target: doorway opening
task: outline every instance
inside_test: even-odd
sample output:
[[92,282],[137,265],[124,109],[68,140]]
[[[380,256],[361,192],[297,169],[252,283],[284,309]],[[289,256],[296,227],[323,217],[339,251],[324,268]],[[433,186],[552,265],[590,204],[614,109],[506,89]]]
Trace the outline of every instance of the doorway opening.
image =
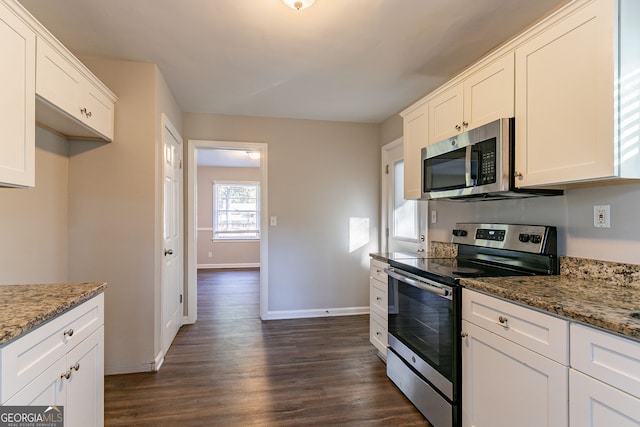
[[222,269],[235,268],[259,268],[260,284],[259,294],[261,319],[266,316],[268,296],[267,269],[267,241],[268,237],[267,208],[267,145],[263,143],[188,140],[188,152],[186,233],[187,239],[186,276],[187,290],[185,323],[194,323],[197,319],[197,287],[198,267]]

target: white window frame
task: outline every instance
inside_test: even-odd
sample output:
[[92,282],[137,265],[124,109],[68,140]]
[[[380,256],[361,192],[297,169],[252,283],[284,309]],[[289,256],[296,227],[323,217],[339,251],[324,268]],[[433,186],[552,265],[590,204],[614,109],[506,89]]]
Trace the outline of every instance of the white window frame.
[[[253,241],[260,240],[260,208],[260,181],[239,181],[233,180],[231,181],[214,181],[212,186],[213,196],[213,207],[212,205],[213,224],[212,241],[222,241],[226,242],[241,241]],[[253,230],[245,230],[229,232],[236,234],[245,232],[252,235],[245,237],[240,237],[236,236],[229,238],[221,237],[221,235],[228,232],[222,231],[218,231],[218,185],[252,185],[256,186],[256,224],[257,228]]]

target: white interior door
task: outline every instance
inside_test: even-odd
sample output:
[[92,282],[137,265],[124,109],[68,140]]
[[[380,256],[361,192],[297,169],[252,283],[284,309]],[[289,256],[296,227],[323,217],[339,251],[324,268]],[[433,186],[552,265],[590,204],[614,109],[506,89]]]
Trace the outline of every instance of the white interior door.
[[403,149],[402,142],[389,147],[386,151],[386,164],[384,169],[386,185],[382,191],[386,191],[385,205],[387,223],[385,231],[386,251],[390,252],[405,251],[414,252],[420,249],[424,249],[426,238],[426,201],[404,200],[404,172]]
[[182,324],[183,314],[183,246],[182,217],[183,205],[182,140],[179,134],[167,118],[163,114],[163,135],[162,139],[163,149],[163,246],[161,287],[162,323],[161,333],[163,354],[165,355]]

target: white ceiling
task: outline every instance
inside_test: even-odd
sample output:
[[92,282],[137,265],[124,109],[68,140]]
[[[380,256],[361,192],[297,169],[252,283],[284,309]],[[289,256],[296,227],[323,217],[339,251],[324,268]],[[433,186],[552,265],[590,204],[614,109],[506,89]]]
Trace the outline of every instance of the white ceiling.
[[157,64],[184,112],[195,112],[362,122],[379,122],[414,102],[493,48],[567,0],[319,0],[310,8],[300,11],[291,10],[279,0],[21,0],[22,4],[71,50],[79,56],[96,56]]

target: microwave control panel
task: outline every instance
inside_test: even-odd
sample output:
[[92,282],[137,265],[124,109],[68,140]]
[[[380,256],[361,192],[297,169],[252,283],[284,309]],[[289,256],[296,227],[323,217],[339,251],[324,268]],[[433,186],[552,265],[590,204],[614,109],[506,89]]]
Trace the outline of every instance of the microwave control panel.
[[494,138],[480,142],[474,145],[472,149],[472,159],[475,164],[475,177],[477,185],[482,185],[495,183],[497,178],[497,167],[496,144],[496,139]]

